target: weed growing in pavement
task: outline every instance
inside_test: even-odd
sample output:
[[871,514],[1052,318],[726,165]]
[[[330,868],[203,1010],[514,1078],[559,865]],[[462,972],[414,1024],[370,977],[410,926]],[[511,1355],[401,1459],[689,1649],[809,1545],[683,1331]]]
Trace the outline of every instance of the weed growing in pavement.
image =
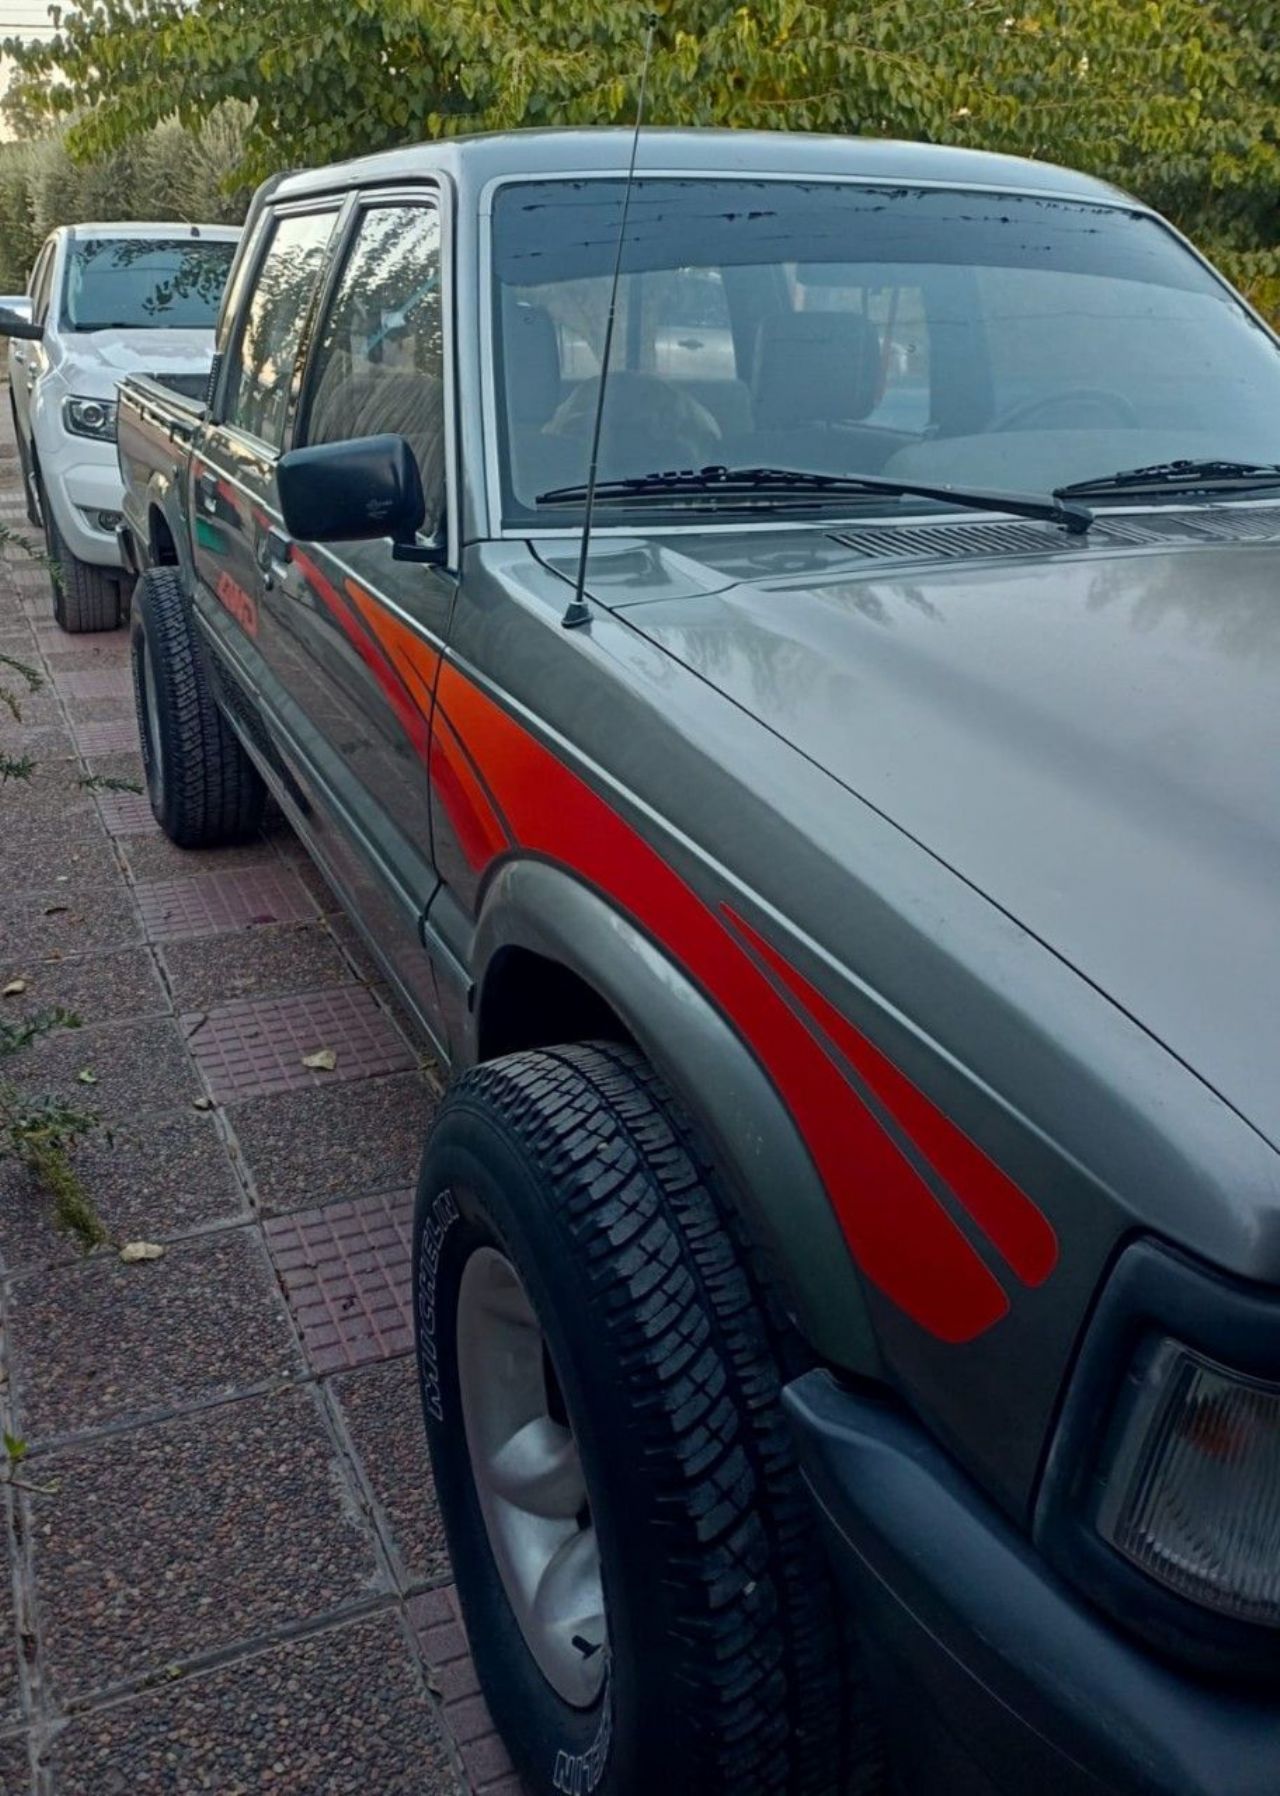
[[77,785],[89,791],[123,792],[141,794],[143,790],[142,784],[113,776],[89,775],[77,779]]
[[[8,1079],[0,1077],[0,1157],[11,1157],[24,1166],[52,1198],[55,1226],[75,1237],[86,1251],[104,1243],[108,1235],[70,1161],[69,1153],[76,1140],[97,1127],[97,1116],[54,1098],[28,1098]],[[0,1021],[0,1061],[19,1052],[35,1040],[56,1030],[79,1027],[79,1017],[57,1006],[14,1024]]]
[[[0,1158],[10,1157],[24,1166],[52,1198],[55,1227],[75,1236],[86,1251],[103,1243],[108,1236],[71,1164],[69,1154],[76,1140],[97,1126],[97,1116],[50,1097],[29,1098],[8,1079],[0,1076]],[[59,1006],[13,1023],[0,1019],[0,1062],[19,1053],[35,1040],[56,1030],[78,1027],[80,1018]],[[22,697],[41,691],[45,681],[38,670],[10,655],[0,653],[0,705],[15,723],[22,722]],[[31,754],[11,755],[0,748],[0,784],[29,779],[37,764]],[[26,538],[0,523],[0,546],[13,541],[32,559],[47,566],[56,582],[60,571]],[[10,1479],[14,1458],[6,1439]],[[107,787],[128,783],[105,781]]]
[[[12,780],[28,780],[35,768],[34,758],[28,754],[12,756],[0,749],[0,785]],[[6,654],[0,654],[0,670],[17,676],[24,685],[28,694],[38,692],[44,684],[41,674],[27,664]],[[20,696],[4,679],[0,671],[0,703],[15,721],[20,723],[22,719]]]

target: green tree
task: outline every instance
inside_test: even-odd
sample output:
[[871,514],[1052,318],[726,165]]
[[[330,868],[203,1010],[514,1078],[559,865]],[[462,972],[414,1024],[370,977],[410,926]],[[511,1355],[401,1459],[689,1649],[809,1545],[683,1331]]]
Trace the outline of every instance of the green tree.
[[43,238],[58,224],[127,218],[238,222],[243,216],[251,190],[239,172],[243,164],[252,108],[225,102],[190,131],[171,118],[96,155],[72,157],[67,146],[75,124],[65,125],[39,139],[0,144],[0,292],[21,291]]
[[[653,122],[789,128],[912,137],[1039,156],[1091,170],[1150,196],[1246,272],[1263,279],[1276,255],[1279,176],[1276,0],[869,0],[855,8],[845,0],[675,0],[662,11],[649,86]],[[283,164],[320,163],[436,133],[529,125],[626,122],[633,112],[643,29],[641,11],[623,0],[587,0],[571,8],[533,0],[344,0],[92,0],[85,0],[50,42],[18,52],[25,76],[21,102],[79,114],[68,139],[73,155],[111,155],[170,113],[195,130],[218,100],[257,105],[245,144],[245,172],[257,177]]]

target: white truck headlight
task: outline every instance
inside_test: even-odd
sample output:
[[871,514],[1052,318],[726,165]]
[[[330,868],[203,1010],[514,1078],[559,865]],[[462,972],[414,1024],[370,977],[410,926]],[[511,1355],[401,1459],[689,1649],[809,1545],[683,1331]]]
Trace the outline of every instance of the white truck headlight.
[[116,423],[116,401],[85,397],[72,396],[63,401],[63,420],[66,430],[72,435],[104,441],[115,441],[117,432]]
[[1242,1376],[1169,1339],[1151,1345],[1117,1430],[1096,1521],[1100,1534],[1120,1553],[1166,1587],[1210,1609],[1256,1625],[1280,1626],[1280,1386]]

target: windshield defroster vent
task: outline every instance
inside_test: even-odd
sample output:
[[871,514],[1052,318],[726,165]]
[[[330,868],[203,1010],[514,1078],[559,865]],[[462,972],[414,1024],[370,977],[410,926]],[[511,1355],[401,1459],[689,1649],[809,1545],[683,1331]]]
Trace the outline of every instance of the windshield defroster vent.
[[1280,509],[1225,506],[1212,510],[1117,517],[1099,515],[1087,535],[1071,538],[1053,524],[1024,520],[991,523],[955,520],[854,527],[831,532],[835,539],[871,560],[918,561],[1009,555],[1040,555],[1057,552],[1080,553],[1090,549],[1153,546],[1167,543],[1258,542],[1280,540]]

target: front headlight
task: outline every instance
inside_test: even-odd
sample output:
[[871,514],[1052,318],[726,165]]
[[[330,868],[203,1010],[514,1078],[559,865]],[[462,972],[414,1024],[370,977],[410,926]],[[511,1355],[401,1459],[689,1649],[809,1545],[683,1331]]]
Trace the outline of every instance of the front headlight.
[[63,403],[63,419],[65,427],[70,434],[103,441],[116,441],[116,401],[85,397],[67,397]]
[[1105,1482],[1097,1513],[1097,1530],[1118,1552],[1168,1588],[1206,1607],[1242,1621],[1280,1627],[1280,1386],[1239,1375],[1172,1340],[1159,1338],[1143,1349],[1106,1456]]

